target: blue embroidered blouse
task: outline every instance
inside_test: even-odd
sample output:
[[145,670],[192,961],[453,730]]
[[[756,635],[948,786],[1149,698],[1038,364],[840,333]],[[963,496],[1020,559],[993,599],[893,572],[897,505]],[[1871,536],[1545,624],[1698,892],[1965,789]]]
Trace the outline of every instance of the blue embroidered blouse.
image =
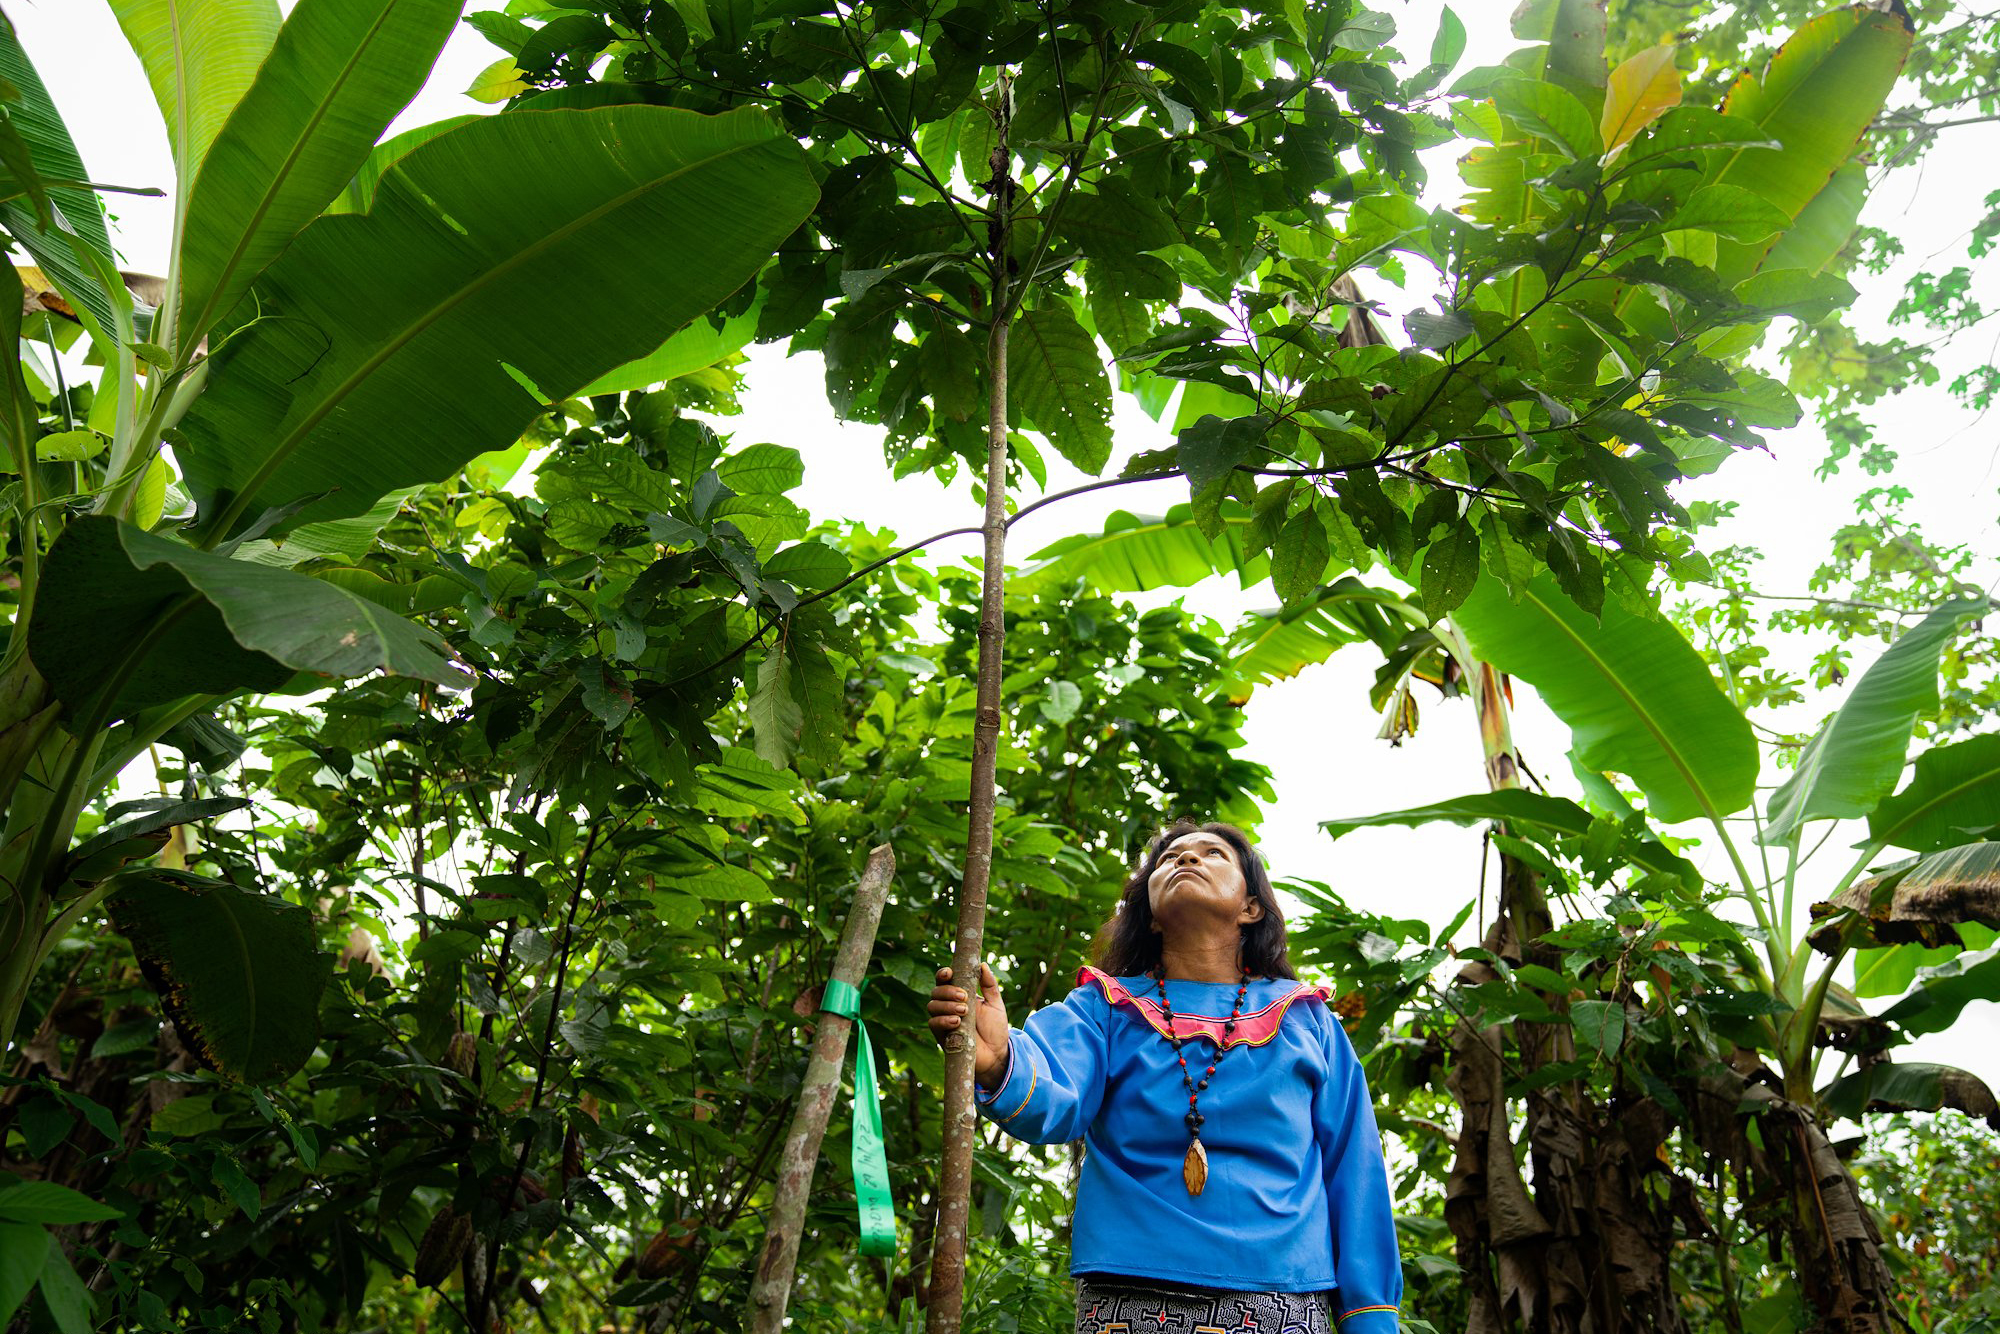
[[[1229,1051],[1199,1102],[1210,1175],[1203,1195],[1189,1195],[1183,1183],[1186,1092],[1151,978],[1114,978],[1085,967],[1072,994],[1010,1030],[1009,1070],[999,1088],[978,1093],[980,1112],[1019,1140],[1044,1144],[1086,1140],[1073,1225],[1071,1272],[1122,1274],[1215,1288],[1296,1292],[1337,1289],[1334,1311],[1342,1334],[1397,1334],[1402,1278],[1385,1165],[1361,1066],[1322,989],[1287,980],[1252,981]],[[1236,984],[1170,980],[1166,985],[1184,1050],[1207,1066],[1235,997]]]

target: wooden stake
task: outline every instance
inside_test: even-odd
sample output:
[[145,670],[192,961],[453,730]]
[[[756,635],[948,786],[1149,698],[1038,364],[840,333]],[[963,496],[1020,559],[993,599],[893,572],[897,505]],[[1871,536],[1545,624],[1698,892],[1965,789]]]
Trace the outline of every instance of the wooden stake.
[[[775,1334],[782,1329],[795,1271],[814,1171],[831,1110],[838,1094],[852,1024],[848,1018],[822,1011],[818,1014],[813,1047],[779,1165],[774,1200],[769,1210],[767,1237],[753,1284],[747,1330],[752,1334]],[[872,849],[844,926],[830,978],[858,988],[873,952],[880,919],[895,866],[893,851],[887,844]]]

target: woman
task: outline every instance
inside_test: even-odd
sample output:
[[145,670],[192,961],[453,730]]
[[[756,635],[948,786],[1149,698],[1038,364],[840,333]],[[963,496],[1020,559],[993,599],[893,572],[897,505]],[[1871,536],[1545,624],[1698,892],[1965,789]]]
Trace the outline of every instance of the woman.
[[[1362,1070],[1321,989],[1298,982],[1288,960],[1284,923],[1266,872],[1245,834],[1230,825],[1182,821],[1154,837],[1100,937],[1099,966],[1082,968],[1072,994],[1010,1029],[995,976],[981,965],[975,1065],[980,1113],[1031,1144],[1086,1140],[1071,1237],[1079,1334],[1139,1333],[1396,1334],[1402,1283],[1386,1173]],[[930,1000],[931,1027],[941,1042],[962,1023],[969,1005],[946,968]]]

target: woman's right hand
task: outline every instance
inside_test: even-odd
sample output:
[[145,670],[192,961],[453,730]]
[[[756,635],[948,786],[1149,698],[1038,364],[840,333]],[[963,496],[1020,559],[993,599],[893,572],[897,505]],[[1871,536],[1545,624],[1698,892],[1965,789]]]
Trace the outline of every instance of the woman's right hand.
[[[996,1088],[1007,1072],[1009,1045],[1009,1028],[1005,1009],[996,978],[983,962],[980,966],[980,999],[975,1024],[975,1080],[989,1090]],[[951,985],[952,968],[940,968],[936,975],[939,985],[933,989],[929,1003],[929,1025],[940,1044],[960,1029],[969,1004],[964,988]]]

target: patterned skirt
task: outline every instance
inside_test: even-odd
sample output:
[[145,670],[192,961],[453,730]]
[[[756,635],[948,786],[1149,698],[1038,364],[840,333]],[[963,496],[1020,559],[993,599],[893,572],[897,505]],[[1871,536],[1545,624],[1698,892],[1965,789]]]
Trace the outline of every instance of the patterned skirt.
[[1163,1284],[1142,1278],[1098,1274],[1077,1276],[1075,1334],[1332,1334],[1332,1319],[1328,1293],[1241,1292]]

